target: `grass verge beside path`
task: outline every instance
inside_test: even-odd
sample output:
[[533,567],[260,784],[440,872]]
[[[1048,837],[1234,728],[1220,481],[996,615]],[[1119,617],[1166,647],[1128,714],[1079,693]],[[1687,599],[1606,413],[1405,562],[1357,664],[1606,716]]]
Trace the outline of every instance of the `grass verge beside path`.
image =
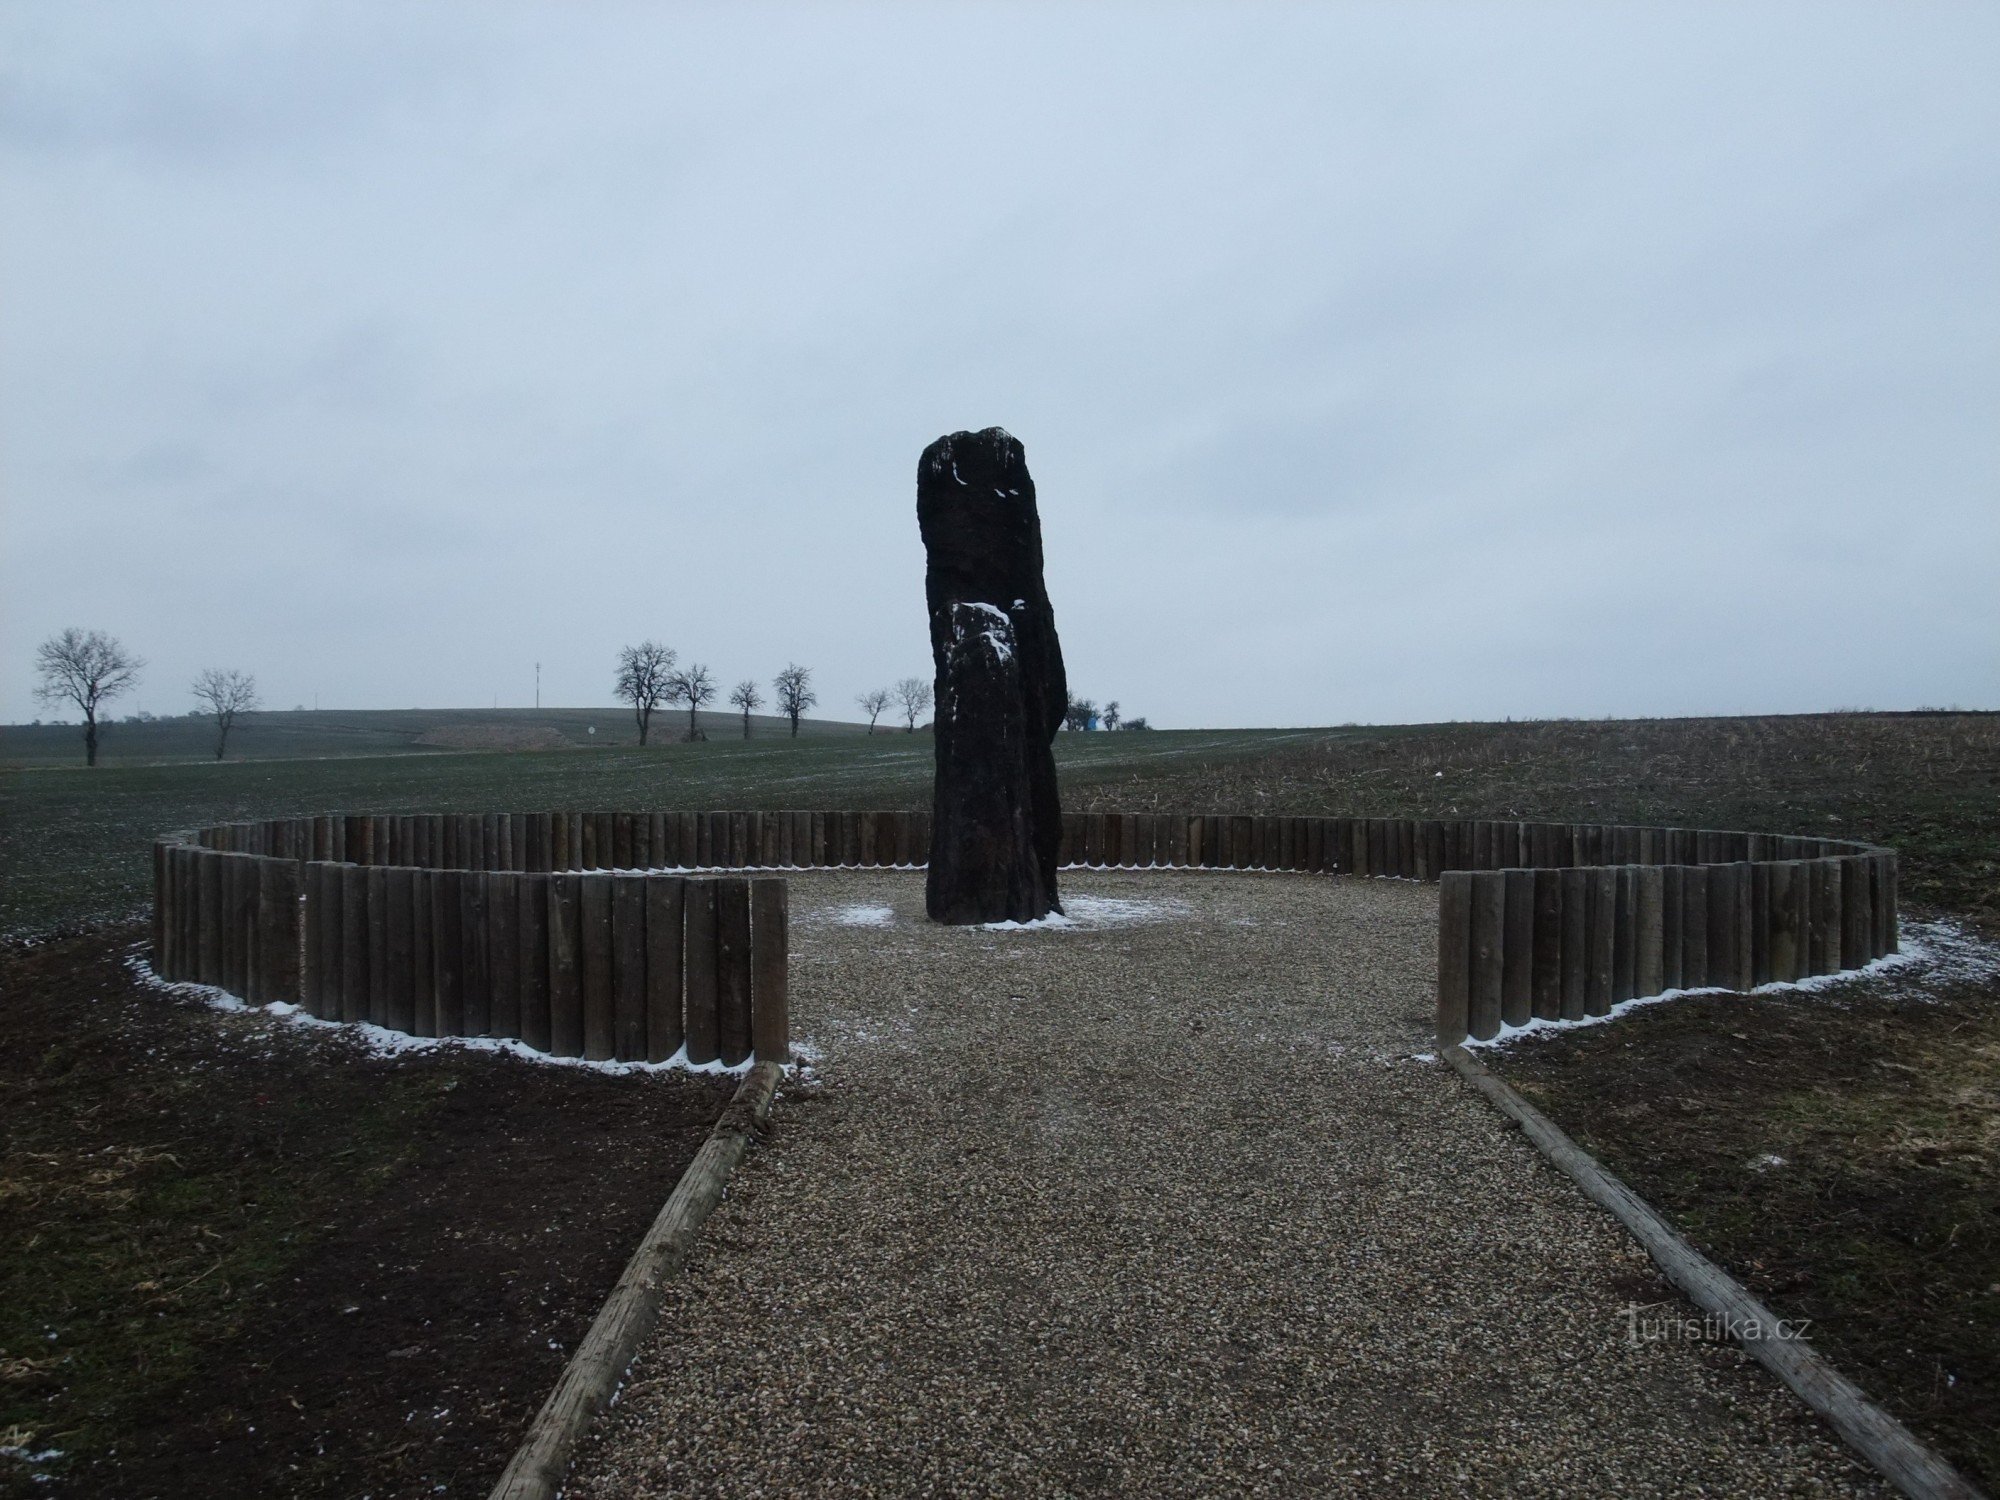
[[136,983],[122,960],[145,936],[129,926],[0,954],[0,1410],[0,1444],[50,1459],[0,1458],[0,1496],[321,1495],[456,1493],[490,1484],[629,1254],[728,1098],[729,1082],[683,1075],[618,1077],[461,1051],[374,1057],[348,1036],[213,1009]]
[[1811,1319],[1810,1340],[1882,1404],[1989,1490],[2000,1488],[2000,1008],[1991,982],[1923,985],[1891,975],[1800,996],[1702,997],[1632,1011],[1612,1025],[1516,1043],[1485,1060],[1785,1319]]

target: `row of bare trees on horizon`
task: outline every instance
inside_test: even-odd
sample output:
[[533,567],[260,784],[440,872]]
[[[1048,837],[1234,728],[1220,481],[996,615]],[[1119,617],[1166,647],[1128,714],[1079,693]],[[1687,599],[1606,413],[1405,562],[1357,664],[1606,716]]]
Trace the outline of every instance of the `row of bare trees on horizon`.
[[[70,627],[42,642],[37,653],[35,698],[45,705],[76,708],[82,715],[87,766],[97,765],[103,706],[136,687],[146,663],[115,637],[99,630]],[[664,706],[684,705],[688,712],[687,741],[703,739],[697,715],[721,693],[720,683],[706,663],[680,664],[677,651],[655,640],[621,648],[614,690],[617,698],[633,708],[640,745],[647,744],[653,714]],[[236,719],[263,706],[255,677],[238,669],[205,668],[189,688],[200,707],[194,712],[215,720],[215,759],[222,759]],[[915,676],[856,695],[871,735],[893,703],[904,719],[906,733],[914,733],[935,699],[931,683]],[[810,668],[791,662],[772,679],[773,704],[796,738],[802,715],[819,702]],[[741,712],[743,738],[752,736],[752,713],[766,703],[759,682],[745,678],[728,691],[728,702]],[[1094,704],[1072,698],[1066,728],[1096,728],[1100,720]],[[1104,728],[1119,727],[1115,702],[1103,714]],[[1125,720],[1125,727],[1144,728],[1145,720]]]
[[[704,738],[697,719],[700,710],[716,699],[721,686],[706,663],[680,664],[677,651],[659,642],[650,640],[620,649],[614,695],[632,708],[641,746],[648,742],[653,714],[666,706],[685,706],[688,713],[687,742]],[[867,716],[869,734],[892,703],[900,706],[908,733],[913,733],[934,699],[931,685],[919,677],[902,678],[894,688],[873,689],[858,695],[855,701]],[[777,712],[788,720],[792,737],[797,736],[802,715],[819,701],[811,685],[812,669],[792,662],[776,675],[771,683]],[[752,737],[752,713],[765,703],[759,683],[746,678],[730,689],[727,701],[741,713],[743,738]]]

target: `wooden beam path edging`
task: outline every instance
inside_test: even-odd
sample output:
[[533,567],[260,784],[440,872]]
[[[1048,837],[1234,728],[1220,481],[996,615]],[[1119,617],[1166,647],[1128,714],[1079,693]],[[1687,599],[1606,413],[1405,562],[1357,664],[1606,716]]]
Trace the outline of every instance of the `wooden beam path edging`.
[[1504,1115],[1513,1120],[1543,1155],[1616,1219],[1637,1240],[1670,1281],[1704,1312],[1717,1317],[1744,1351],[1772,1372],[1901,1493],[1913,1500],[1984,1500],[1983,1493],[1798,1337],[1745,1288],[1697,1250],[1656,1211],[1464,1048],[1454,1044],[1441,1050],[1446,1061]]
[[616,1392],[640,1346],[654,1328],[669,1280],[679,1273],[705,1220],[720,1203],[729,1177],[764,1124],[782,1070],[776,1061],[756,1062],[668,1198],[490,1494],[490,1500],[551,1500],[558,1494],[581,1438]]

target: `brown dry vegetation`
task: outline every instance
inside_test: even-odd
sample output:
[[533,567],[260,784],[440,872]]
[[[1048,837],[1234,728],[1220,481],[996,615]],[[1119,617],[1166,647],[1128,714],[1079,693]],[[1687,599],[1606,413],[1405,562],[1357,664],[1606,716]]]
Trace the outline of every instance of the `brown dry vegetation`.
[[1098,778],[1065,803],[1136,811],[1198,808],[1346,815],[1453,816],[1675,824],[1867,839],[1902,850],[1904,898],[1915,907],[1952,912],[2000,935],[2000,714],[1901,714],[1435,725],[1342,730],[1252,759],[1177,768],[1143,766],[1120,778]]

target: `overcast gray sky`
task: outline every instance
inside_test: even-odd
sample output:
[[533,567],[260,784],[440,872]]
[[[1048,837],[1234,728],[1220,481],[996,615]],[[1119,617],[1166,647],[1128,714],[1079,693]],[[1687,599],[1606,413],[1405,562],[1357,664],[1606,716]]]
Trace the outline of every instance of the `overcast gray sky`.
[[541,660],[545,704],[607,703],[617,646],[655,635],[731,680],[809,663],[828,705],[929,666],[913,495],[918,452],[940,432],[1002,424],[1024,441],[1040,494],[1051,590],[1073,686],[1169,726],[2000,704],[2000,6],[960,5],[22,4],[0,9],[0,716],[29,718],[33,643],[68,623],[108,628],[151,661],[134,706],[178,712],[200,667],[253,670],[273,707],[525,705]]

